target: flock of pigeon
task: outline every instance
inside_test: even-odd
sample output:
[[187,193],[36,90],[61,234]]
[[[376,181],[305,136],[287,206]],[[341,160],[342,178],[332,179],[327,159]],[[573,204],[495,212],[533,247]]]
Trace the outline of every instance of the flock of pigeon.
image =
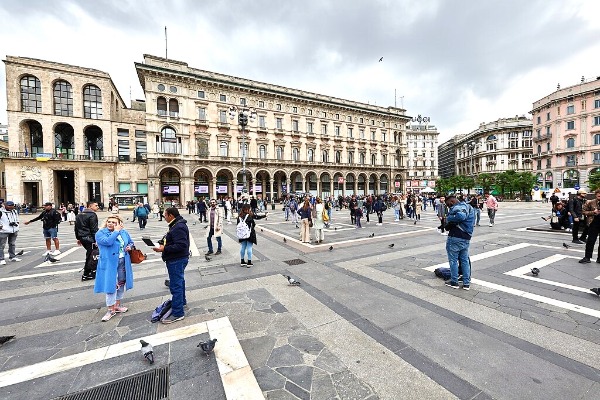
[[[154,364],[154,357],[153,346],[149,343],[143,340],[140,340],[141,348],[141,352],[143,356],[150,364]],[[216,338],[206,341],[201,341],[196,347],[200,347],[203,352],[208,356],[214,349],[216,345],[217,339]]]

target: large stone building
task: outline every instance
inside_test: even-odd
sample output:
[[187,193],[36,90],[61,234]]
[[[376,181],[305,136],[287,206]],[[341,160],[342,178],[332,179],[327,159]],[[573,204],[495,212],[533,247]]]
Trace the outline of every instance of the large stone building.
[[413,193],[418,193],[426,187],[435,188],[435,181],[438,177],[438,140],[439,132],[435,126],[424,123],[413,124],[413,123],[408,126],[406,135],[407,147],[407,175],[408,177],[406,186],[407,190]]
[[549,189],[554,188],[573,188],[577,186],[586,186],[589,174],[600,170],[600,77],[586,81],[582,76],[581,83],[564,88],[558,87],[556,91],[533,103],[533,108],[530,112],[533,117],[533,123],[534,157],[535,161],[534,170],[537,176],[539,186]]
[[480,124],[479,128],[469,133],[455,137],[454,142],[456,169],[456,175],[475,177],[479,174],[484,172],[492,174],[500,173],[509,170],[514,170],[520,172],[532,170],[532,121],[524,116],[516,116],[512,118],[502,118],[492,122]]
[[81,203],[89,199],[106,202],[110,194],[129,189],[147,193],[145,111],[127,108],[109,75],[102,71],[28,58],[7,56],[5,62],[6,76],[9,151],[4,161],[7,176],[6,199],[38,205],[45,201]]
[[[406,166],[406,125],[410,120],[404,109],[371,105],[192,68],[183,62],[145,55],[143,63],[135,63],[140,82],[146,94],[146,129],[148,133],[148,173],[150,201],[160,198],[170,201],[182,202],[201,196],[238,196],[245,189],[251,194],[276,198],[287,192],[308,192],[322,196],[392,192],[397,181],[401,191],[405,190]],[[244,127],[237,118],[243,109],[257,117]],[[245,170],[247,188],[243,187]]]

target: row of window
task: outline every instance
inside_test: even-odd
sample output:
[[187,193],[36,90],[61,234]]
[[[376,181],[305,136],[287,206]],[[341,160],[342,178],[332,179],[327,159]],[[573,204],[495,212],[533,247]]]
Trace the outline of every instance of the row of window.
[[[21,104],[21,111],[32,113],[42,113],[42,89],[40,80],[37,77],[29,75],[22,78],[20,82]],[[53,109],[55,115],[64,116],[73,116],[73,92],[71,84],[64,80],[59,80],[54,83],[53,94]],[[83,118],[98,119],[102,118],[102,94],[100,88],[92,84],[88,84],[83,87]]]
[[[566,114],[569,115],[575,114],[575,105],[571,104],[566,106]],[[594,102],[594,109],[599,109],[600,107],[600,99],[595,99]],[[546,121],[550,121],[551,119],[551,113],[547,111],[546,116]],[[541,124],[542,122],[542,118],[541,116],[537,116],[537,124]],[[560,107],[557,107],[557,115],[560,116]],[[585,108],[585,101],[584,99],[582,106],[582,110],[586,109]]]
[[[575,120],[565,121],[565,130],[574,130],[576,129]],[[593,126],[599,126],[600,124],[600,116],[594,116],[593,119]],[[545,132],[547,135],[551,134],[551,126],[546,126],[545,128]],[[541,129],[537,129],[536,131],[538,139],[541,135]]]

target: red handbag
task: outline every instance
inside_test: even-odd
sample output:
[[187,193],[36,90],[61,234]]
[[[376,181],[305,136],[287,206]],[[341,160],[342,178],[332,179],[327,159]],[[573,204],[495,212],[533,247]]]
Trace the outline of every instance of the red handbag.
[[131,262],[131,263],[138,264],[145,260],[146,260],[147,256],[140,250],[135,248],[129,251]]

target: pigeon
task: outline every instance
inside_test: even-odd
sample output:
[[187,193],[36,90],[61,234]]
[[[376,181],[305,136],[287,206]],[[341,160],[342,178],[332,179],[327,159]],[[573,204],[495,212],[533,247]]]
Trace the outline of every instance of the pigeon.
[[202,228],[205,229],[209,226],[207,225],[206,225]]
[[211,258],[206,255],[205,256],[205,260],[207,261],[211,261]]
[[563,242],[563,244],[562,244],[564,248],[569,249],[570,247],[570,246]]
[[289,283],[289,285],[295,286],[299,286],[301,283],[293,278],[287,275],[282,275],[285,277],[286,277]]
[[259,230],[262,232],[264,232],[262,228]]
[[22,250],[15,255],[20,256],[24,254],[24,251]]
[[1,346],[11,340],[15,338],[15,335],[10,335],[12,336],[0,336],[0,346]]
[[126,217],[126,220],[129,220],[129,217]]
[[329,249],[329,251],[332,251],[333,250],[333,246],[330,246]]
[[371,238],[375,236],[375,234],[373,233],[368,237],[372,237]]
[[147,359],[152,365],[154,362],[154,358],[153,349],[152,345],[147,342],[143,340],[139,340],[142,346],[141,351],[145,359]]
[[216,338],[205,342],[201,342],[196,346],[199,347],[204,351],[204,353],[207,355],[214,350],[217,340]]
[[337,227],[334,227],[334,230],[337,231]]
[[164,282],[164,284],[166,287],[170,287],[170,280],[168,279],[167,278]]
[[591,291],[596,294],[596,295],[600,297],[600,288],[591,288],[590,291]]
[[393,248],[395,244],[393,243],[388,246],[389,248]]
[[382,62],[383,61],[383,57],[382,56],[379,60],[379,62]]
[[195,223],[194,221],[192,225],[196,225],[196,221]]
[[45,261],[49,261],[53,263],[58,262],[59,260],[53,257],[49,254],[47,254],[44,259]]
[[540,272],[539,268],[534,267],[534,268],[531,269],[531,272],[533,276],[538,276],[539,272]]
[[287,241],[285,237],[283,239],[284,244],[285,243],[287,242]]

